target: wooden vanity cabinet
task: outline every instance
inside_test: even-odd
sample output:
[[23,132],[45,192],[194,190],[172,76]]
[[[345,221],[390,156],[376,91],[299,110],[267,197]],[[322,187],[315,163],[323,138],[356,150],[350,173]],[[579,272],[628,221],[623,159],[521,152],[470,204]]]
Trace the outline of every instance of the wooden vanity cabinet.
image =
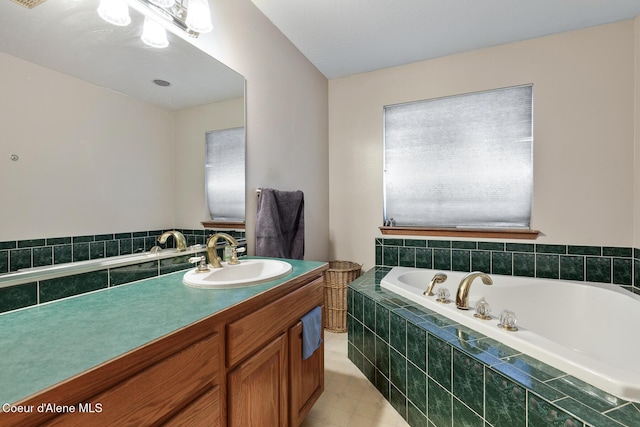
[[[157,425],[222,426],[222,414],[223,344],[219,326],[208,319],[143,346],[24,400],[19,405],[34,406],[33,413],[0,413],[0,425],[25,427],[34,426],[146,426]],[[57,412],[51,409],[40,411],[39,407],[42,403],[56,405],[64,410]]]
[[322,267],[220,313],[211,316],[123,355],[22,401],[20,405],[38,405],[44,402],[76,408],[74,413],[0,413],[1,426],[181,426],[197,427],[238,426],[243,427],[298,426],[323,391],[324,383],[324,355],[322,345],[308,360],[302,360],[301,317],[315,307],[324,305]]
[[323,279],[319,278],[310,283],[271,303],[226,325],[226,345],[228,377],[228,412],[227,425],[232,426],[298,426],[324,389],[324,354],[322,345],[308,360],[302,360],[302,330],[301,317],[315,307],[323,305]]

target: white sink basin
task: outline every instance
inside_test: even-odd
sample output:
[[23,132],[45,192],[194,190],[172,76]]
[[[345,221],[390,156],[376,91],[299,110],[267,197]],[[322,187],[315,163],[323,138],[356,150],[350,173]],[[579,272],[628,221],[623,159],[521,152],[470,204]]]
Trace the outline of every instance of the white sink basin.
[[194,269],[187,272],[183,278],[183,283],[188,286],[200,288],[210,288],[214,289],[242,287],[256,284],[275,279],[284,276],[292,271],[292,266],[288,263],[280,260],[264,259],[250,259],[246,260],[241,260],[239,265],[230,265],[226,262],[222,262],[222,268],[212,268],[207,272],[198,272]]

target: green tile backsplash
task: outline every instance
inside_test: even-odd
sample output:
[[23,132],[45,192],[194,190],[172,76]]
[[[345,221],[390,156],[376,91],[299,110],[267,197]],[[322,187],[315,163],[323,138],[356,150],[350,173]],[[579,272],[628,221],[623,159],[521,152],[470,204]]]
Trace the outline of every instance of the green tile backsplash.
[[[640,425],[640,404],[619,399],[554,368],[495,341],[380,287],[380,280],[389,270],[389,266],[372,268],[350,284],[347,292],[348,357],[411,426],[545,427],[550,426],[599,427],[634,427]],[[554,251],[563,250],[555,245],[546,245],[540,253],[530,246],[504,246],[501,252],[514,249],[513,258],[518,254],[553,256],[562,256]],[[617,258],[625,252],[602,250],[603,256]],[[579,249],[593,257],[591,249]],[[568,247],[563,255],[574,256],[576,251],[569,254]],[[571,265],[574,273],[579,263]]]
[[[68,237],[62,237],[0,242],[0,274],[14,272],[20,269],[55,265],[64,263],[124,255],[147,251],[157,244],[157,240],[163,231],[147,231]],[[71,275],[54,279],[44,280],[0,289],[0,313],[18,309],[96,290],[127,283],[190,268],[189,256],[180,255],[175,257],[102,270],[95,272]],[[205,244],[208,237],[215,230],[189,230],[181,229],[189,246],[197,244]],[[237,238],[245,238],[244,232],[232,232],[224,230]],[[166,242],[169,247],[173,247],[173,237]]]
[[98,271],[45,280],[39,282],[39,299],[40,303],[47,302],[104,288],[108,288],[109,276],[107,269]]
[[[43,266],[130,254],[147,251],[157,244],[157,240],[164,230],[153,230],[119,233],[34,239],[15,241],[6,241],[0,242],[0,274],[16,271],[20,269]],[[205,244],[207,238],[215,230],[205,230],[179,229],[185,236],[188,245]],[[242,239],[245,232],[229,231],[224,231]],[[173,248],[173,239],[169,238],[167,244]]]
[[458,241],[387,238],[377,238],[375,242],[376,265],[388,267],[400,266],[468,272],[477,270],[494,274],[618,284],[640,294],[640,250],[635,248],[617,247],[577,246],[570,245]]

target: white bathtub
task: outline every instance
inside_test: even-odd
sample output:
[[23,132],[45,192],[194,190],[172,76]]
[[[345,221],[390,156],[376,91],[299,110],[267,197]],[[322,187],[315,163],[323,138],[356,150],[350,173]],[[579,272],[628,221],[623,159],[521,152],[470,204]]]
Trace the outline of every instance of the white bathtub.
[[[640,342],[635,335],[640,323],[640,297],[614,285],[526,278],[509,276],[491,275],[493,285],[484,285],[480,277],[474,280],[469,293],[469,310],[456,309],[455,298],[458,285],[467,272],[444,272],[449,278],[442,284],[436,285],[434,292],[441,287],[449,289],[451,304],[436,303],[436,296],[428,297],[422,295],[433,276],[440,271],[402,267],[395,267],[381,280],[381,286],[511,347],[597,387],[620,398],[640,402],[640,364],[637,359],[640,354]],[[510,332],[496,326],[502,309],[508,309],[516,313],[518,331]],[[474,304],[483,296],[490,305],[493,319],[484,321],[474,317]]]

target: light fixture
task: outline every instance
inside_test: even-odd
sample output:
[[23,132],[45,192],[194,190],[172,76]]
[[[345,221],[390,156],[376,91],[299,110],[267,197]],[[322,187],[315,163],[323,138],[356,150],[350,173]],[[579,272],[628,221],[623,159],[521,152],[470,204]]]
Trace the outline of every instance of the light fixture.
[[175,0],[150,0],[151,3],[159,7],[166,8],[172,7],[175,3]]
[[212,31],[212,25],[208,0],[189,0],[189,12],[186,16],[186,26],[193,31],[200,33],[206,33]]
[[166,47],[168,43],[165,27],[170,28],[170,25],[177,27],[192,37],[198,37],[200,33],[210,32],[213,28],[210,15],[209,0],[100,0],[98,11],[99,15],[106,21],[115,25],[124,26],[128,25],[131,21],[129,14],[127,3],[133,7],[145,16],[143,32],[141,38],[145,44],[154,47]]
[[144,21],[143,32],[141,38],[144,43],[150,47],[161,48],[167,47],[169,43],[167,37],[166,30],[161,24],[149,17],[145,17]]
[[127,26],[131,21],[129,14],[128,7],[124,0],[100,0],[99,6],[97,10],[100,17],[111,24],[118,26]]

